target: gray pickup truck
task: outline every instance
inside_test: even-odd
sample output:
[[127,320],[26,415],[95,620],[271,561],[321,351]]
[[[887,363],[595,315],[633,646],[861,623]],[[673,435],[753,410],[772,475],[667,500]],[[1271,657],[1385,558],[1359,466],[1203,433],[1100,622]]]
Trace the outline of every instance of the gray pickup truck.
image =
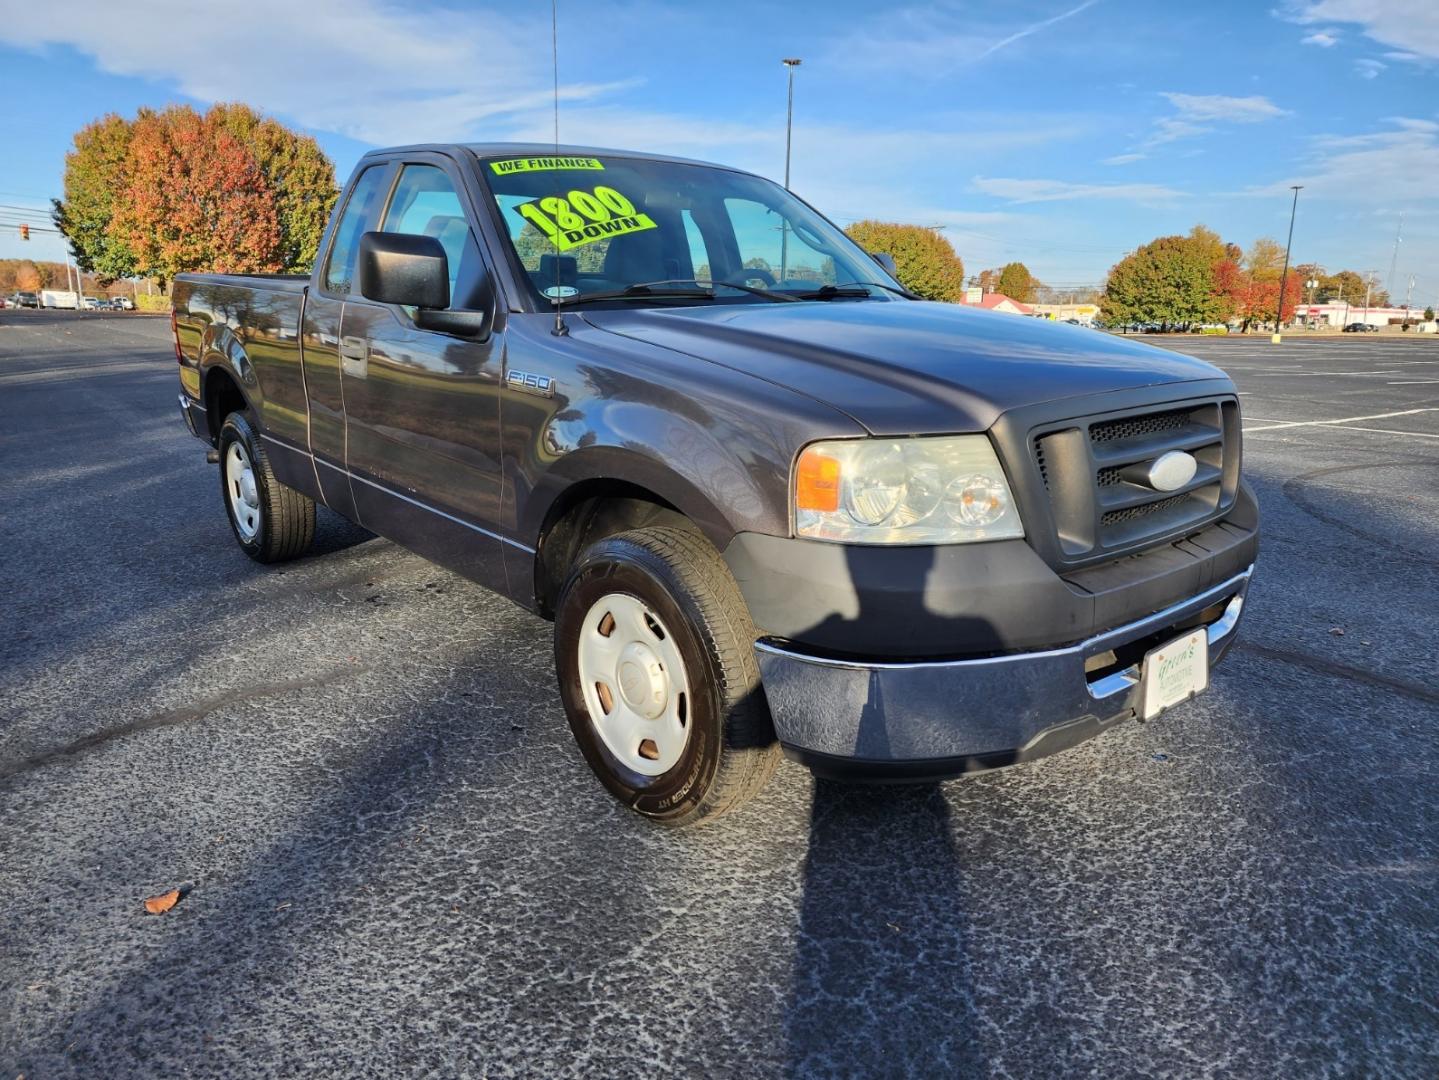
[[367,154],[339,200],[310,278],[182,274],[173,289],[181,414],[220,466],[221,498],[240,548],[262,563],[298,557],[312,542],[316,502],[553,620],[559,690],[580,751],[609,790],[640,814],[664,823],[696,822],[734,808],[762,787],[782,751],[824,776],[867,780],[925,780],[1021,762],[1073,745],[1129,717],[1149,718],[1205,689],[1211,667],[1233,642],[1257,550],[1257,502],[1241,475],[1240,407],[1230,379],[1194,358],[1088,330],[916,299],[896,282],[888,256],[864,252],[810,206],[768,179],[723,167],[651,155],[586,148],[502,144],[410,146]]

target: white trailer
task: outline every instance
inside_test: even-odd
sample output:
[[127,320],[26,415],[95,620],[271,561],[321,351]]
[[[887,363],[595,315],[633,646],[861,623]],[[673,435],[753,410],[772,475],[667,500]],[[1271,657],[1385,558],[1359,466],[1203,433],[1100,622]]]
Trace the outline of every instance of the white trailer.
[[40,292],[40,307],[45,308],[68,309],[77,309],[79,305],[78,294],[73,291],[47,289]]

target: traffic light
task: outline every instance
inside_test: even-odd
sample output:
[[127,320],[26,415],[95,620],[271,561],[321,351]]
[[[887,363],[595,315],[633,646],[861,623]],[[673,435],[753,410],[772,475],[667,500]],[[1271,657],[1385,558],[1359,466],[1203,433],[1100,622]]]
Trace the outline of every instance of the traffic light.
[[30,228],[28,224],[21,224],[19,227],[20,236],[21,240],[26,241],[30,240]]

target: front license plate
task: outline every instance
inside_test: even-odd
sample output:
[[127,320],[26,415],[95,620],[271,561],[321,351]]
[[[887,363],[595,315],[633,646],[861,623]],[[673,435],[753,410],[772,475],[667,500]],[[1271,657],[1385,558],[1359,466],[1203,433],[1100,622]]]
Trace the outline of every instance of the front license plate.
[[1144,719],[1153,718],[1163,711],[1205,690],[1208,684],[1207,630],[1201,628],[1158,647],[1147,654],[1143,664],[1141,715]]

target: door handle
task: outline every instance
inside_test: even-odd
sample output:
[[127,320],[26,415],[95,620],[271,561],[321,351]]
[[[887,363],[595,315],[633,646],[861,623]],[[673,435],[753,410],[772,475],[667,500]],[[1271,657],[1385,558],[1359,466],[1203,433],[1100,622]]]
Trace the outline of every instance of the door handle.
[[367,339],[355,336],[347,336],[340,339],[339,351],[343,373],[363,379],[367,373],[367,364],[369,349]]

